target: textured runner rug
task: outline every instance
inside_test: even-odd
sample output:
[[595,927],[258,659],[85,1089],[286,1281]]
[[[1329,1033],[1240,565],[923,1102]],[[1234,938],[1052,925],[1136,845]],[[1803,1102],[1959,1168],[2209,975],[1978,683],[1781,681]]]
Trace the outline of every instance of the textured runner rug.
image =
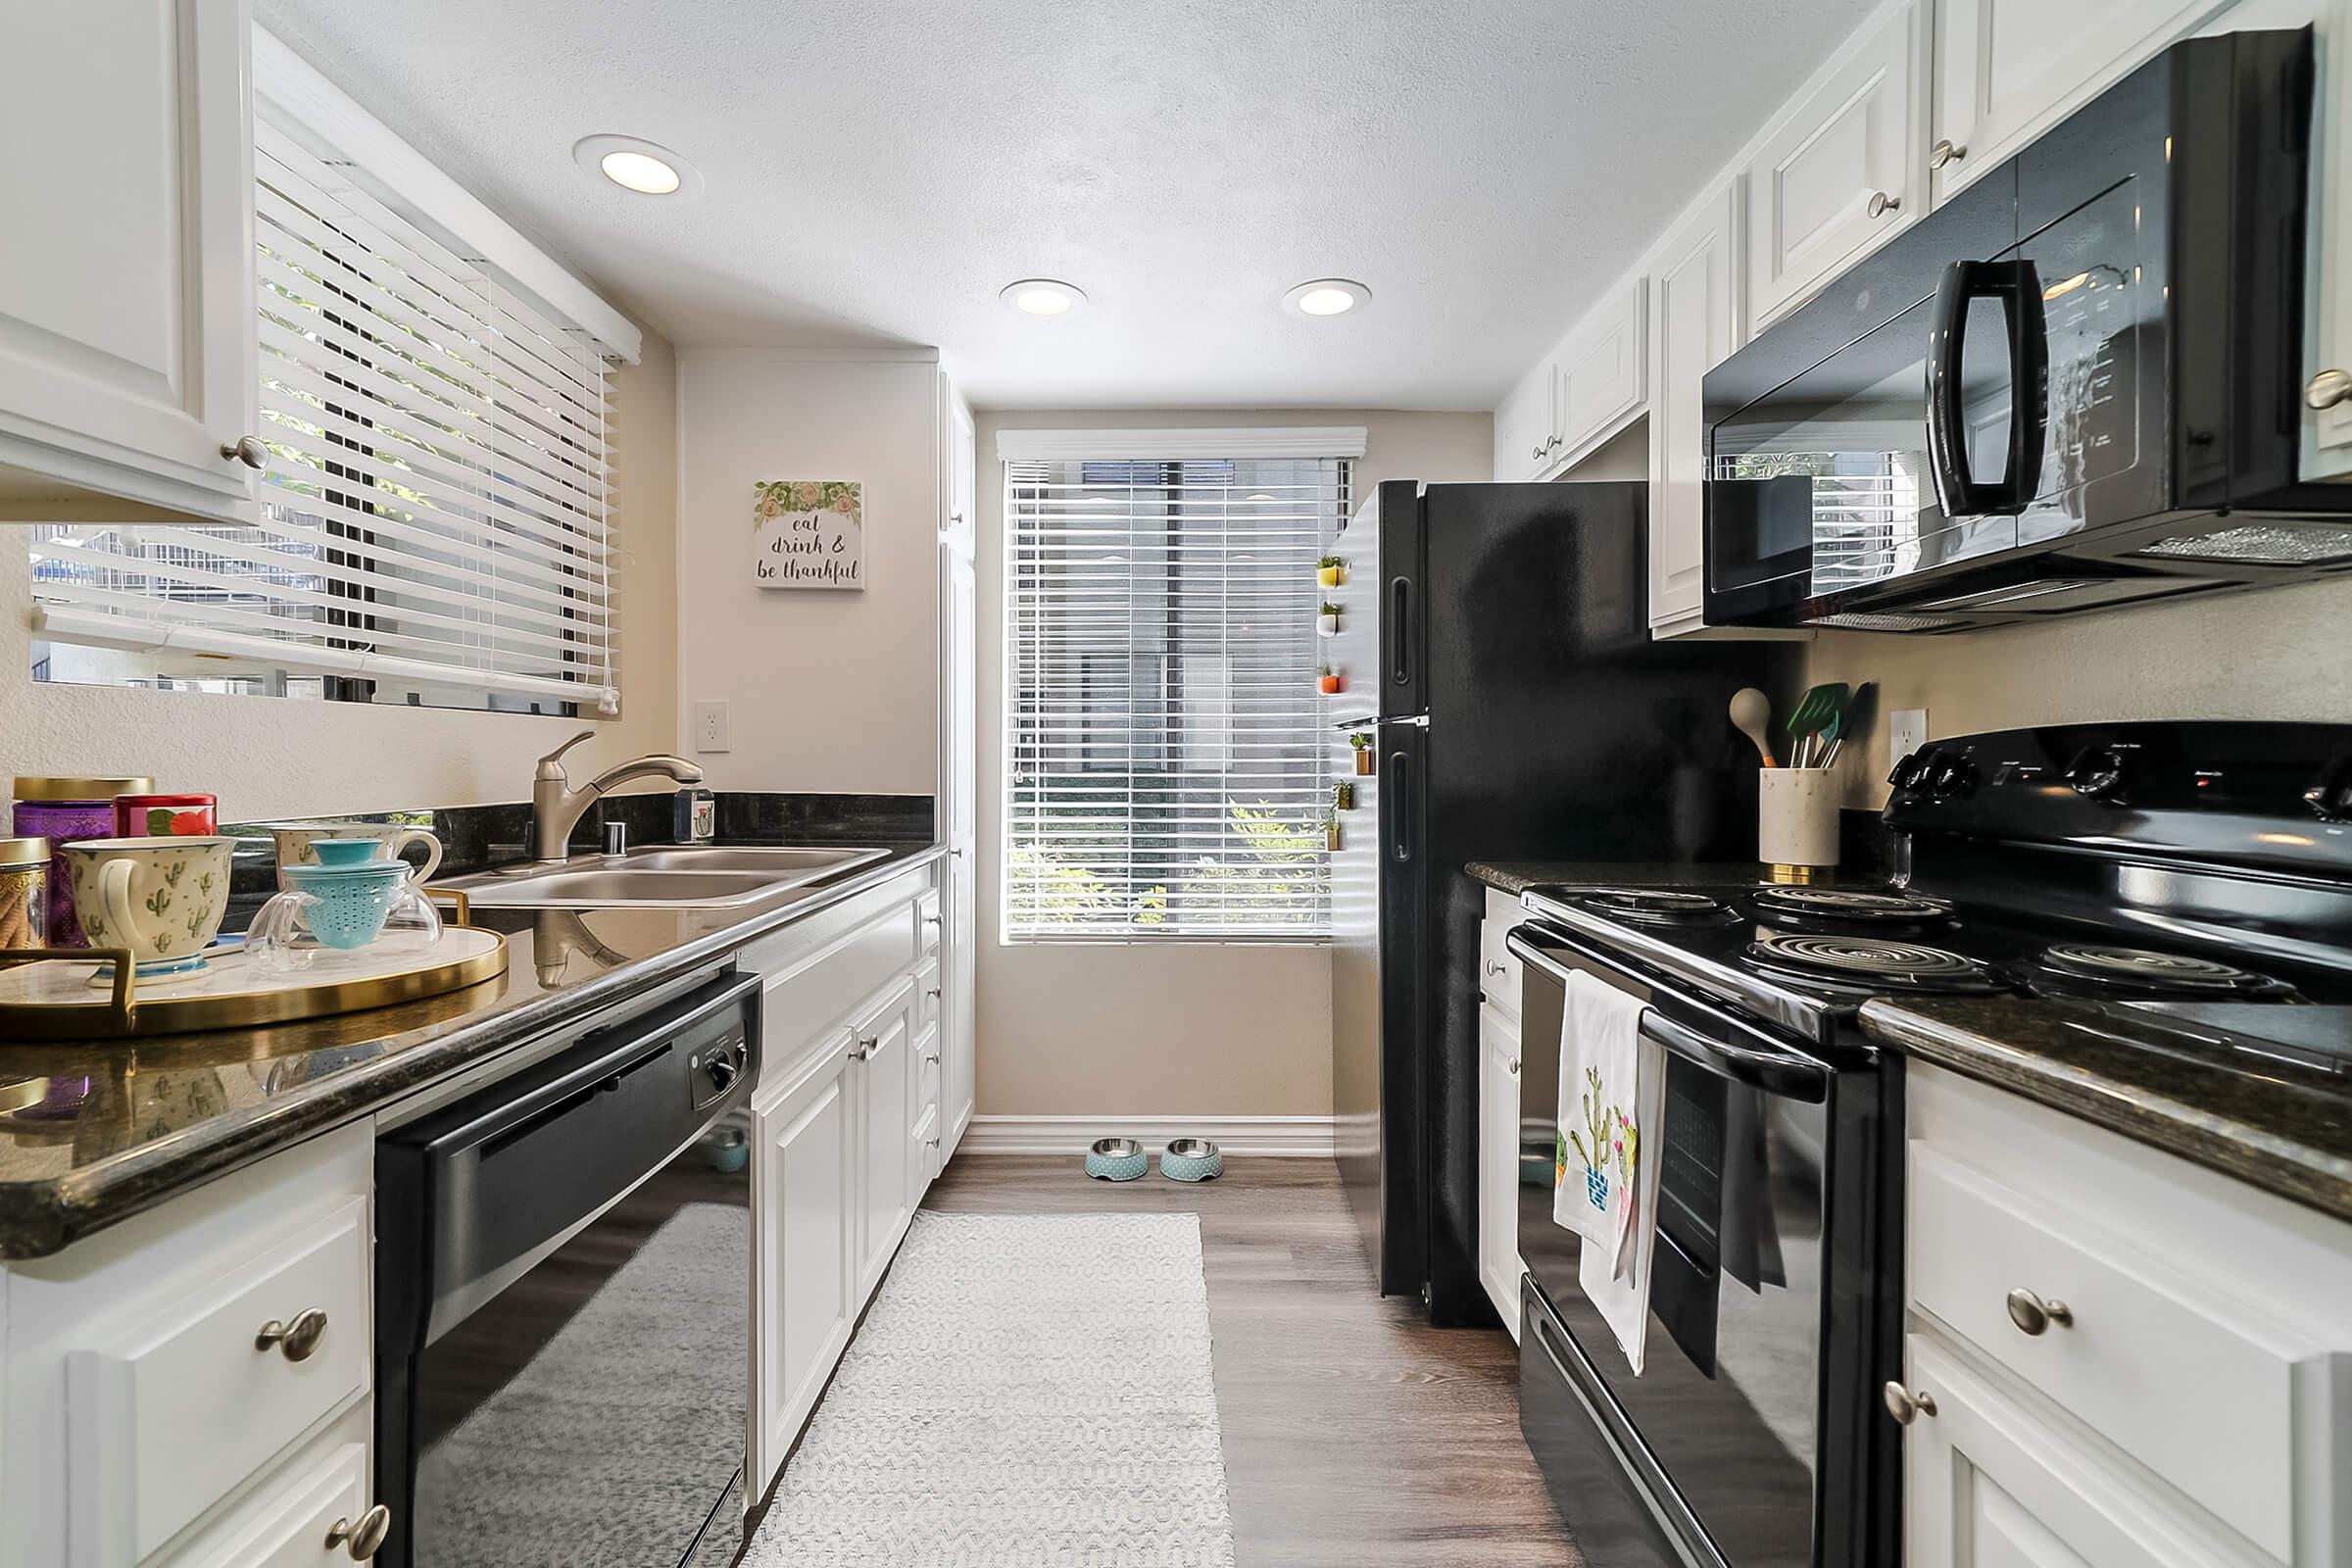
[[1234,1550],[1212,1377],[1210,1334],[1198,1219],[1190,1214],[1010,1216],[918,1212],[889,1276],[822,1399],[745,1559],[746,1568],[1231,1568]]

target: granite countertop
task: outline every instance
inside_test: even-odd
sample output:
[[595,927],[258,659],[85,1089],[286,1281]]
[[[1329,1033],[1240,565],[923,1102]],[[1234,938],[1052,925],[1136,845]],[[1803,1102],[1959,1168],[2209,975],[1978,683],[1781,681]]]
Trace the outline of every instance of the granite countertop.
[[2342,1219],[2352,1220],[2352,1095],[2326,1076],[2285,1064],[2253,1070],[2241,1062],[2224,1066],[2181,1037],[2111,1010],[2016,997],[1868,1002],[1859,1015],[1867,1033],[1910,1055],[1999,1087]]
[[795,901],[747,909],[476,910],[474,923],[507,936],[510,965],[504,975],[460,992],[394,1007],[253,1029],[85,1043],[10,1044],[0,1051],[0,1259],[37,1258],[194,1186],[350,1120],[548,1030],[723,956],[749,942],[940,858],[940,845],[898,843],[889,856]]
[[1468,875],[1506,894],[1517,896],[1535,886],[1561,885],[1660,887],[1665,886],[1736,886],[1755,884],[1760,870],[1753,862],[1718,862],[1706,863],[1472,860],[1464,868]]

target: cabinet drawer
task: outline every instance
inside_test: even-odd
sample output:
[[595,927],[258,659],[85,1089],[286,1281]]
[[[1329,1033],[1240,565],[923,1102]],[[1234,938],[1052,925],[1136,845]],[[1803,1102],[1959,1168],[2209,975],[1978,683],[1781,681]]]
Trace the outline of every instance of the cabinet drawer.
[[916,1089],[913,1104],[915,1121],[919,1124],[927,1109],[936,1109],[940,1103],[942,1081],[942,1032],[934,1025],[925,1028],[918,1037],[916,1047]]
[[348,1528],[360,1522],[369,1506],[367,1447],[358,1442],[336,1442],[296,1461],[230,1517],[168,1559],[169,1568],[320,1568],[338,1559],[349,1561],[342,1548],[327,1548],[327,1533],[340,1522]]
[[[140,1561],[333,1410],[368,1389],[372,1342],[367,1200],[355,1198],[287,1234],[268,1251],[178,1299],[108,1345],[71,1352],[66,1365],[72,1529],[77,1562]],[[259,1344],[264,1324],[292,1325],[311,1310],[323,1314],[323,1330],[298,1361],[289,1357],[288,1343]]]
[[936,1023],[940,1015],[943,996],[942,967],[936,956],[918,968],[916,979],[916,1021],[918,1029]]
[[[2298,1345],[2249,1310],[2230,1307],[2172,1271],[2196,1265],[2190,1233],[2169,1266],[2073,1218],[2102,1208],[2096,1193],[2037,1186],[2031,1200],[1934,1147],[1915,1141],[1909,1147],[1909,1293],[1913,1303],[2280,1560],[2292,1560],[2295,1477],[2294,1441]],[[2020,1289],[2063,1307],[2067,1317],[2031,1334],[2011,1317],[2008,1295]]]
[[761,1078],[769,1086],[790,1078],[819,1041],[830,1049],[832,1033],[851,1013],[913,966],[914,923],[906,906],[901,906],[846,933],[778,973],[769,975],[763,983]]

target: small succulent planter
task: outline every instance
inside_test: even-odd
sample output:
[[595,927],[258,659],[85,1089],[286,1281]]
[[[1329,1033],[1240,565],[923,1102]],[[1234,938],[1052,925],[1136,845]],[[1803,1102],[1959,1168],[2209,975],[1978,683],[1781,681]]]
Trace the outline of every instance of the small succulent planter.
[[1372,748],[1373,738],[1369,733],[1357,732],[1348,735],[1348,743],[1353,751],[1354,771],[1357,776],[1373,776],[1375,769],[1375,757]]
[[1318,667],[1318,688],[1324,695],[1335,695],[1346,691],[1346,678],[1344,674],[1327,665]]
[[1342,848],[1342,828],[1336,817],[1326,820],[1325,826],[1326,848],[1329,853],[1338,853]]
[[1317,578],[1320,585],[1327,588],[1338,587],[1346,580],[1346,569],[1343,561],[1337,557],[1323,557],[1318,562]]
[[1348,811],[1355,808],[1354,786],[1349,782],[1342,782],[1334,785],[1334,798],[1333,803],[1335,811]]
[[1341,628],[1341,611],[1338,605],[1326,602],[1320,606],[1316,624],[1319,635],[1330,637],[1337,636]]

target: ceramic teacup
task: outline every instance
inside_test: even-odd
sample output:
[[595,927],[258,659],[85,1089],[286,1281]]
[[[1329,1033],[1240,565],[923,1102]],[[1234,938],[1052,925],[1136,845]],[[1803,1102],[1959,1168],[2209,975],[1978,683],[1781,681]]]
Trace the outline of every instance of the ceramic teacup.
[[59,846],[68,863],[76,915],[91,947],[128,949],[138,977],[147,978],[203,968],[202,953],[215,939],[227,909],[233,838],[222,836],[165,836],[82,840]]
[[[325,863],[349,864],[354,854],[361,859],[398,860],[404,850],[413,844],[424,846],[425,861],[409,879],[419,888],[436,873],[443,859],[443,846],[431,831],[386,823],[351,822],[305,822],[272,827],[281,889],[293,886],[282,874],[285,868]],[[373,846],[363,853],[340,847],[351,843]]]
[[380,935],[395,905],[408,893],[409,872],[405,864],[397,861],[365,860],[355,865],[282,866],[280,876],[290,890],[304,898],[299,919],[323,946],[341,951],[364,947]]

